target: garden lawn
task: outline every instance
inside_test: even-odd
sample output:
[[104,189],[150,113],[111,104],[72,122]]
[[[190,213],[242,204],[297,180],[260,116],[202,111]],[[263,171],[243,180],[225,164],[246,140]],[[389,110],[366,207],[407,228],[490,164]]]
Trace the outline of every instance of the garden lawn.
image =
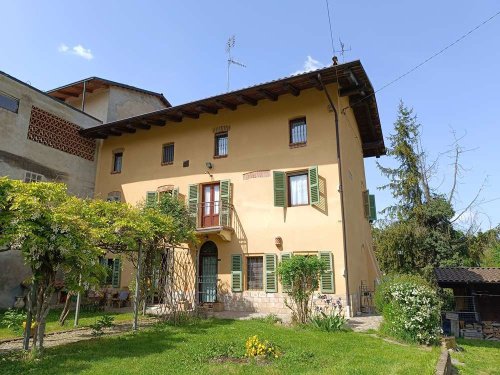
[[500,342],[480,340],[463,339],[458,341],[459,347],[463,348],[463,352],[452,352],[452,358],[457,360],[464,365],[456,365],[455,367],[461,375],[500,375]]
[[[0,358],[0,374],[90,374],[94,375],[103,374],[213,374],[399,374],[433,374],[439,354],[439,348],[433,349],[395,344],[368,334],[349,332],[326,333],[307,328],[289,328],[258,320],[242,321],[213,319],[202,320],[176,327],[163,324],[132,334],[97,339],[63,346],[46,350],[44,358],[39,361],[28,361],[19,359],[19,354]],[[247,361],[243,359],[231,362],[220,359],[226,356],[243,357],[245,341],[252,335],[258,335],[260,339],[270,340],[281,348],[283,357],[269,361]]]
[[[80,311],[79,327],[78,328],[85,327],[95,323],[96,319],[104,314],[109,315],[114,317],[114,322],[133,321],[133,313],[117,313],[95,312],[90,312]],[[64,326],[61,326],[58,322],[61,310],[51,310],[48,315],[46,329],[47,333],[74,329],[74,311],[71,311]],[[16,333],[10,329],[1,325],[0,323],[0,340],[18,337],[22,336],[22,333]],[[4,311],[0,311],[0,321],[1,323],[3,316]]]

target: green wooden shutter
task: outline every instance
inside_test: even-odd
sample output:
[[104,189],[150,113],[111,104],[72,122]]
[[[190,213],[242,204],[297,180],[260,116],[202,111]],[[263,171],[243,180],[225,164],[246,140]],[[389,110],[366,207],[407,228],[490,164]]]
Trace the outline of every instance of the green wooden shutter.
[[370,214],[369,193],[369,190],[365,190],[364,192],[363,190],[362,197],[363,201],[364,217],[369,220]]
[[333,256],[331,252],[319,252],[320,259],[324,261],[327,265],[327,269],[321,274],[320,279],[320,289],[322,293],[334,293],[335,291],[334,281],[333,262]]
[[242,256],[239,254],[233,254],[231,257],[231,288],[233,292],[241,292],[242,290]]
[[315,205],[319,204],[320,200],[319,181],[318,168],[319,167],[315,166],[309,168],[309,174],[308,172],[309,178],[310,200],[310,205]]
[[[281,262],[291,259],[292,255],[291,253],[283,253],[281,256]],[[291,290],[291,284],[289,283],[284,284],[282,280],[282,284],[283,292],[287,292]]]
[[265,254],[265,291],[271,293],[277,292],[277,280],[276,267],[277,259],[276,254]]
[[377,216],[375,199],[375,195],[371,195],[373,194],[369,195],[369,213],[370,211],[369,220],[371,222],[377,220]]
[[230,198],[231,192],[231,187],[230,180],[221,180],[220,183],[220,226],[230,227],[231,221],[231,212],[230,208],[231,196]]
[[151,206],[158,202],[158,193],[155,191],[148,191],[146,194],[146,206]]
[[196,221],[196,226],[198,223],[197,224],[198,203],[199,185],[197,184],[190,184],[188,190],[188,209],[191,217]]
[[121,263],[119,258],[115,258],[113,261],[112,278],[112,287],[115,288],[119,288],[120,286],[121,267],[120,263]]
[[274,196],[274,207],[286,207],[286,176],[284,172],[278,171],[274,171],[273,174]]

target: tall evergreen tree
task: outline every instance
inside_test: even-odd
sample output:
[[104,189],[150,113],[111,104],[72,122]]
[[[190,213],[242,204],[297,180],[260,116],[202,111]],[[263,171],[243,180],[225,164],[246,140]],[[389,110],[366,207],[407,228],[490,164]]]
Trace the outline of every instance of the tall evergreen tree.
[[397,203],[384,209],[381,213],[387,213],[391,219],[405,220],[412,216],[413,210],[418,206],[422,204],[422,189],[420,184],[422,180],[422,174],[420,168],[418,146],[420,131],[420,126],[417,121],[417,117],[413,113],[413,109],[407,107],[401,100],[398,109],[398,116],[394,126],[395,133],[389,136],[390,146],[387,151],[387,155],[391,156],[397,161],[397,166],[393,168],[382,166],[379,162],[377,165],[381,172],[389,179],[389,183],[381,187],[381,189],[389,189]]

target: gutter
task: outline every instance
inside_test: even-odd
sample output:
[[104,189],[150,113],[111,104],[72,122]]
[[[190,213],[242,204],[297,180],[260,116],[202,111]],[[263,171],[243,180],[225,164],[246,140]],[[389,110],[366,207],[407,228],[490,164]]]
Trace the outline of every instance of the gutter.
[[350,314],[354,313],[350,309],[350,300],[349,283],[348,268],[347,245],[347,235],[346,230],[345,209],[343,189],[343,179],[341,157],[340,137],[339,130],[338,113],[336,108],[322,80],[320,72],[317,77],[329,103],[334,113],[334,121],[336,137],[336,148],[338,164],[339,180],[339,188],[338,190],[340,195],[341,209],[342,226],[343,238],[343,246],[344,260],[345,268],[344,275],[346,282],[346,306],[349,307]]

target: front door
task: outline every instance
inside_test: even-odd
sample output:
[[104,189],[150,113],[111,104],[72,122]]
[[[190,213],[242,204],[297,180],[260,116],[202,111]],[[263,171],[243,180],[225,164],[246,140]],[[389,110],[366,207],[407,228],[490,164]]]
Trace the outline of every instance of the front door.
[[214,242],[209,241],[202,245],[200,250],[199,269],[200,276],[199,277],[199,301],[202,303],[209,302],[216,302],[217,296],[217,275],[218,249]]
[[220,188],[219,182],[215,184],[211,184],[203,185],[203,191],[202,204],[203,208],[202,213],[202,227],[210,227],[219,226],[219,212],[220,196],[219,192]]

